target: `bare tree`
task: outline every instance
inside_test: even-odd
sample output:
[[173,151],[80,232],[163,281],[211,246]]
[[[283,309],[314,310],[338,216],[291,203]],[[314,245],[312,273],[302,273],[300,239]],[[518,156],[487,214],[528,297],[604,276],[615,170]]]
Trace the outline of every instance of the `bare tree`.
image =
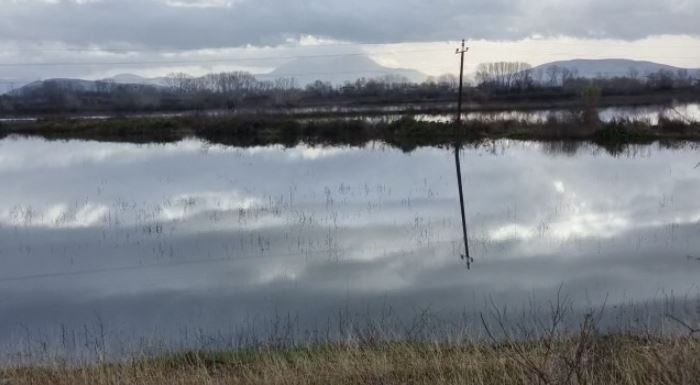
[[442,74],[444,75],[440,75],[437,79],[437,84],[441,87],[453,90],[457,89],[459,83],[458,82],[458,77],[453,74]]
[[547,66],[546,72],[548,77],[548,81],[549,85],[553,87],[559,85],[558,82],[559,75],[561,71],[561,67],[557,65],[552,65],[548,67]]
[[494,63],[483,63],[478,66],[476,76],[477,81],[481,87],[501,89],[520,89],[528,87],[532,85],[532,68],[529,64],[520,62],[496,62]]
[[185,73],[172,73],[165,76],[165,81],[166,85],[175,91],[182,93],[186,93],[193,92],[196,88],[195,82],[195,78]]
[[636,67],[630,66],[632,67],[629,67],[627,75],[630,79],[636,80],[638,79],[640,74],[638,69]]

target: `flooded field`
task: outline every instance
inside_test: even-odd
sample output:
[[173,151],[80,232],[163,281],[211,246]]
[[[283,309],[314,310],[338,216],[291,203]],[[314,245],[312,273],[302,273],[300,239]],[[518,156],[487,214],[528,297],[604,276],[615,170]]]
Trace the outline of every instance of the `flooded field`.
[[[669,300],[695,299],[700,269],[700,152],[690,145],[672,149],[655,146],[631,147],[615,157],[592,145],[573,146],[527,142],[499,141],[461,150],[469,245],[474,264],[469,271],[460,257],[464,250],[453,152],[449,149],[421,148],[408,154],[375,142],[364,147],[226,147],[193,140],[161,145],[118,144],[77,141],[56,142],[15,137],[0,141],[0,346],[3,356],[45,354],[101,355],[164,348],[206,347],[253,342],[257,335],[312,340],[350,329],[370,319],[418,335],[422,330],[471,324],[472,316],[491,303],[513,308],[546,306],[559,291],[578,309],[606,306],[615,309],[634,303],[662,313],[669,311]],[[637,314],[628,314],[628,322],[643,322]]]
[[[132,118],[178,118],[190,116],[222,117],[251,114],[287,117],[300,117],[304,120],[319,120],[335,119],[339,116],[343,116],[347,119],[362,119],[371,122],[394,121],[408,115],[414,116],[415,120],[435,122],[453,122],[456,114],[446,113],[429,113],[419,106],[396,105],[397,106],[291,108],[287,110],[272,110],[268,111],[254,110],[242,110],[238,111],[222,110],[148,113],[126,114]],[[602,122],[609,122],[615,119],[625,119],[641,121],[657,124],[660,114],[668,118],[692,122],[700,122],[700,103],[684,103],[671,105],[631,106],[598,108],[598,114]],[[551,118],[565,120],[577,111],[569,109],[535,109],[527,110],[473,111],[464,113],[461,119],[484,121],[512,120],[525,121],[532,123],[544,122]],[[111,114],[83,114],[70,117],[77,120],[96,121],[107,120],[117,116]],[[9,117],[0,117],[0,123],[36,122],[41,119],[34,117]],[[442,109],[450,106],[443,104]]]
[[[700,121],[700,104],[691,103],[673,106],[610,107],[597,109],[601,121],[606,122],[623,119],[648,122],[652,124],[657,124],[660,116],[687,121]],[[546,109],[548,110],[514,111],[472,112],[463,114],[463,120],[495,121],[502,120],[511,120],[526,121],[530,123],[544,122],[551,118],[563,120],[572,115],[572,111]],[[454,120],[455,114],[420,114],[415,116],[417,120],[441,122],[450,122]]]

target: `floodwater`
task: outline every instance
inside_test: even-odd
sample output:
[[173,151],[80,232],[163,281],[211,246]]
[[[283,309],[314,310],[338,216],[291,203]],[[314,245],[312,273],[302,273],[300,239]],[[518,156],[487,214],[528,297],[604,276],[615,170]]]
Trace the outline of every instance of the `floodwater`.
[[[667,118],[691,122],[700,122],[700,104],[692,103],[672,106],[650,106],[628,107],[608,107],[598,109],[598,114],[602,122],[609,122],[613,120],[627,119],[635,121],[642,121],[657,125],[661,115]],[[551,118],[566,120],[571,114],[571,110],[558,110],[546,109],[544,110],[516,111],[472,112],[463,114],[462,120],[483,120],[487,121],[510,120],[525,121],[531,123],[538,123],[545,122]],[[456,114],[419,114],[414,117],[418,120],[440,122],[448,122],[453,121]]]
[[[370,122],[393,121],[397,120],[404,116],[409,115],[420,121],[443,122],[453,122],[456,114],[423,113],[420,106],[413,106],[413,112],[407,114],[405,105],[378,107],[374,106],[362,107],[334,107],[326,108],[318,107],[284,109],[282,116],[293,116],[297,114],[319,114],[323,117],[306,118],[301,120],[320,120],[337,119],[329,116],[337,116],[341,114],[348,120],[361,118]],[[626,119],[657,124],[660,116],[690,122],[700,122],[700,103],[685,103],[685,104],[611,107],[601,108],[597,111],[602,122],[609,122],[615,119]],[[462,119],[487,121],[510,120],[525,121],[531,123],[540,123],[552,118],[567,120],[573,112],[569,109],[536,109],[528,110],[476,111],[463,113]],[[203,114],[212,117],[236,114],[228,110],[212,110],[204,112],[198,111],[128,114],[133,118],[172,118]],[[34,122],[40,118],[34,117],[0,117],[0,123],[25,122]],[[88,115],[78,115],[71,117],[80,120],[103,120],[114,118],[114,115],[106,114]],[[236,113],[245,113],[270,114],[274,111],[243,110]]]
[[499,141],[461,150],[470,253],[475,260],[470,271],[460,257],[464,250],[453,152],[449,149],[423,148],[407,153],[376,143],[362,147],[267,147],[235,148],[188,140],[172,144],[135,145],[78,141],[51,142],[40,139],[12,137],[0,141],[0,350],[5,355],[34,351],[95,355],[100,351],[120,352],[179,347],[210,347],[223,341],[232,344],[259,334],[295,333],[298,338],[316,338],[350,319],[415,319],[429,312],[435,319],[452,320],[483,308],[486,300],[500,306],[543,305],[560,291],[577,307],[618,306],[631,303],[648,304],[673,297],[695,298],[700,269],[700,151],[689,145],[673,149],[656,146],[631,147],[614,156],[597,147]]
[[[644,122],[654,125],[658,124],[660,116],[671,119],[689,122],[700,122],[700,103],[688,103],[686,104],[614,107],[597,108],[597,112],[601,121],[608,122],[615,120],[628,120]],[[551,118],[563,121],[569,121],[578,111],[570,109],[535,109],[531,110],[511,110],[479,111],[463,112],[462,121],[497,121],[512,120],[534,124],[547,122]],[[400,119],[406,116],[410,116],[419,121],[449,123],[455,120],[456,114],[446,113],[426,113],[416,109],[411,112],[407,112],[396,107],[387,107],[381,109],[379,114],[375,109],[372,115],[362,109],[348,109],[337,111],[347,114],[344,119],[349,120],[362,119],[371,123],[392,122]],[[321,117],[315,117],[304,120],[331,120],[337,118]],[[329,112],[324,110],[305,109],[301,111],[307,113],[318,112]]]

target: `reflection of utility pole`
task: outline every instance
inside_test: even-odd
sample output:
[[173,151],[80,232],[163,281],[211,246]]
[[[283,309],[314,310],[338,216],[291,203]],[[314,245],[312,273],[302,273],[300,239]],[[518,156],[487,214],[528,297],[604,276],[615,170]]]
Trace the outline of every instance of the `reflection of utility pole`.
[[456,49],[456,53],[461,55],[458,102],[457,118],[454,130],[455,150],[455,159],[459,191],[462,225],[465,254],[461,255],[462,259],[466,260],[467,267],[469,270],[474,259],[470,256],[468,244],[467,229],[462,181],[460,155],[461,142],[459,134],[461,128],[462,114],[463,84],[463,77],[465,54],[469,49],[469,48],[465,46],[465,40],[462,40],[461,48]]

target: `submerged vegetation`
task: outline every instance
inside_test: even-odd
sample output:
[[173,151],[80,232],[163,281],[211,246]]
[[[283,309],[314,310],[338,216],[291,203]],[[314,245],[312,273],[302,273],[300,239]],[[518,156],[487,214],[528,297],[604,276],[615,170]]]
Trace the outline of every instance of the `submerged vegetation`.
[[[437,324],[423,320],[412,325],[401,320],[388,326],[383,312],[380,329],[370,322],[363,331],[359,323],[339,322],[338,333],[314,339],[311,331],[282,326],[283,339],[258,342],[254,333],[242,334],[254,341],[237,345],[221,335],[193,348],[167,348],[111,360],[101,318],[96,333],[84,328],[84,339],[73,340],[74,349],[89,351],[93,359],[78,362],[62,355],[47,364],[40,354],[54,355],[49,343],[26,332],[29,349],[10,365],[0,366],[0,385],[83,384],[426,384],[691,384],[700,377],[700,342],[696,326],[666,313],[657,330],[627,330],[619,317],[602,326],[596,313],[567,323],[558,303],[550,316],[528,321],[534,329],[505,321],[505,312],[469,318],[470,330],[441,334]],[[7,112],[152,111],[221,108],[232,112],[221,115],[139,116],[96,119],[42,118],[38,120],[0,123],[0,139],[12,135],[43,137],[52,140],[89,140],[143,143],[174,142],[193,137],[213,143],[240,146],[316,144],[331,145],[361,145],[378,141],[409,151],[421,146],[452,146],[456,143],[478,143],[501,138],[546,141],[545,151],[575,151],[575,145],[588,141],[600,144],[610,152],[618,152],[626,144],[700,142],[700,122],[660,115],[658,120],[615,119],[602,122],[597,109],[605,98],[646,98],[678,93],[696,98],[698,83],[688,80],[678,84],[649,83],[581,80],[569,75],[553,76],[549,85],[533,81],[523,65],[504,72],[496,67],[482,67],[480,87],[470,89],[470,102],[493,106],[511,103],[570,103],[568,112],[539,120],[517,119],[468,119],[459,125],[448,122],[422,120],[409,115],[394,119],[370,119],[350,114],[250,114],[231,111],[246,105],[301,106],[328,100],[337,104],[357,100],[374,105],[392,102],[450,100],[455,94],[454,82],[430,83],[415,87],[387,82],[362,82],[339,89],[318,83],[301,91],[292,84],[265,85],[243,75],[199,80],[176,76],[170,89],[108,85],[90,92],[65,93],[46,84],[37,92],[0,98],[0,108]],[[178,244],[163,235],[163,222],[139,222],[130,234],[142,234],[144,239],[157,238],[157,247],[151,248],[154,257],[184,263],[192,262],[173,258]],[[327,238],[317,243],[297,241],[297,246],[306,256],[319,250],[335,258],[338,252],[336,211],[330,211]],[[258,207],[231,209],[231,216],[240,222],[270,213],[281,216],[283,201],[269,199]],[[260,255],[270,254],[273,237],[258,236],[245,247],[260,247]],[[36,214],[30,207],[13,210],[20,223],[30,223]],[[295,211],[289,216],[303,229],[312,212]],[[168,203],[185,211],[200,203],[193,197],[184,197],[182,202]],[[415,229],[426,235],[431,227],[415,216]],[[325,187],[326,211],[332,206],[332,191]],[[61,347],[68,346],[66,328],[61,324]],[[53,223],[60,226],[71,219],[66,213]],[[227,219],[214,214],[207,217],[213,223]],[[666,332],[668,323],[682,331]],[[96,240],[101,248],[108,243],[104,237]],[[244,240],[243,236],[225,234],[232,239]],[[544,221],[540,233],[550,231]],[[433,90],[434,98],[422,94]],[[312,232],[306,240],[316,241]]]
[[[625,329],[618,317],[613,319],[615,330],[598,326],[595,316],[584,316],[577,328],[563,330],[562,310],[556,305],[549,320],[544,317],[530,323],[538,325],[533,331],[509,325],[497,311],[485,318],[473,317],[483,334],[433,340],[421,337],[413,326],[406,322],[406,338],[388,338],[371,333],[345,338],[346,333],[338,333],[339,338],[301,343],[266,343],[240,348],[170,353],[167,349],[119,360],[82,363],[61,360],[46,366],[33,366],[31,354],[26,365],[7,366],[0,370],[0,385],[40,384],[135,384],[503,384],[691,384],[700,376],[700,347],[697,327],[669,317],[666,322],[683,328],[681,333],[663,334],[648,330],[634,331]],[[240,145],[315,143],[358,144],[379,140],[407,149],[423,145],[452,145],[455,137],[454,124],[422,121],[407,117],[394,121],[340,120],[308,120],[236,116],[222,117],[191,116],[171,118],[126,118],[95,121],[77,120],[51,120],[9,124],[1,128],[3,134],[37,135],[52,139],[80,139],[143,142],[168,142],[194,136],[213,142]],[[469,143],[491,138],[531,138],[543,140],[588,140],[603,143],[613,150],[618,144],[663,140],[699,140],[700,134],[698,123],[661,117],[656,124],[642,121],[616,120],[606,123],[584,113],[572,113],[568,120],[553,118],[535,123],[521,120],[482,121],[471,120],[458,127],[457,135]],[[92,349],[87,339],[95,339],[95,356],[102,356],[104,332],[101,324],[96,333],[85,333],[84,347]],[[163,226],[156,222],[153,232],[149,223],[135,228],[150,237],[160,237]],[[436,325],[426,321],[423,327],[434,332]],[[272,203],[256,213],[275,210]],[[257,212],[253,208],[237,212],[249,215]],[[38,340],[39,349],[46,349],[46,342]],[[358,324],[346,326],[356,333]],[[197,202],[189,199],[186,204],[191,207]],[[168,253],[159,247],[152,252]],[[211,215],[211,221],[221,220]]]
[[595,142],[609,148],[631,143],[650,143],[656,141],[700,141],[700,123],[681,119],[674,119],[660,116],[656,124],[643,120],[621,119],[603,122],[585,111],[570,114],[568,118],[553,117],[537,122],[514,119],[492,120],[469,120],[457,127],[453,123],[424,121],[408,116],[395,120],[379,120],[375,122],[365,119],[298,119],[290,117],[265,117],[254,115],[206,116],[195,115],[175,117],[112,118],[103,120],[53,119],[24,122],[0,123],[0,137],[11,135],[23,135],[38,136],[50,139],[75,139],[141,143],[178,141],[188,137],[195,137],[215,143],[240,146],[281,144],[291,146],[300,143],[338,145],[361,145],[371,141],[381,141],[408,151],[419,146],[438,146],[453,145],[456,135],[463,143],[478,142],[487,139],[526,139],[546,141],[574,140]]
[[[273,337],[266,342],[226,349],[170,351],[164,349],[119,360],[76,361],[60,360],[39,364],[31,363],[0,366],[0,383],[4,385],[60,385],[253,384],[610,384],[694,384],[700,376],[700,331],[690,319],[697,319],[687,307],[698,303],[687,299],[678,303],[684,310],[680,316],[674,299],[667,299],[665,316],[649,313],[648,303],[643,307],[633,306],[626,309],[637,315],[626,327],[620,317],[626,306],[615,306],[611,313],[604,304],[597,310],[575,311],[571,300],[559,293],[550,303],[547,310],[534,306],[520,316],[491,302],[489,308],[474,318],[482,331],[455,334],[448,338],[395,338],[390,334],[397,328],[391,327],[386,335],[379,324],[355,325],[338,322],[347,328],[340,338],[294,343]],[[410,332],[417,327],[429,329],[431,313],[423,313],[412,323],[403,324]],[[614,325],[605,326],[610,315],[616,320]]]

